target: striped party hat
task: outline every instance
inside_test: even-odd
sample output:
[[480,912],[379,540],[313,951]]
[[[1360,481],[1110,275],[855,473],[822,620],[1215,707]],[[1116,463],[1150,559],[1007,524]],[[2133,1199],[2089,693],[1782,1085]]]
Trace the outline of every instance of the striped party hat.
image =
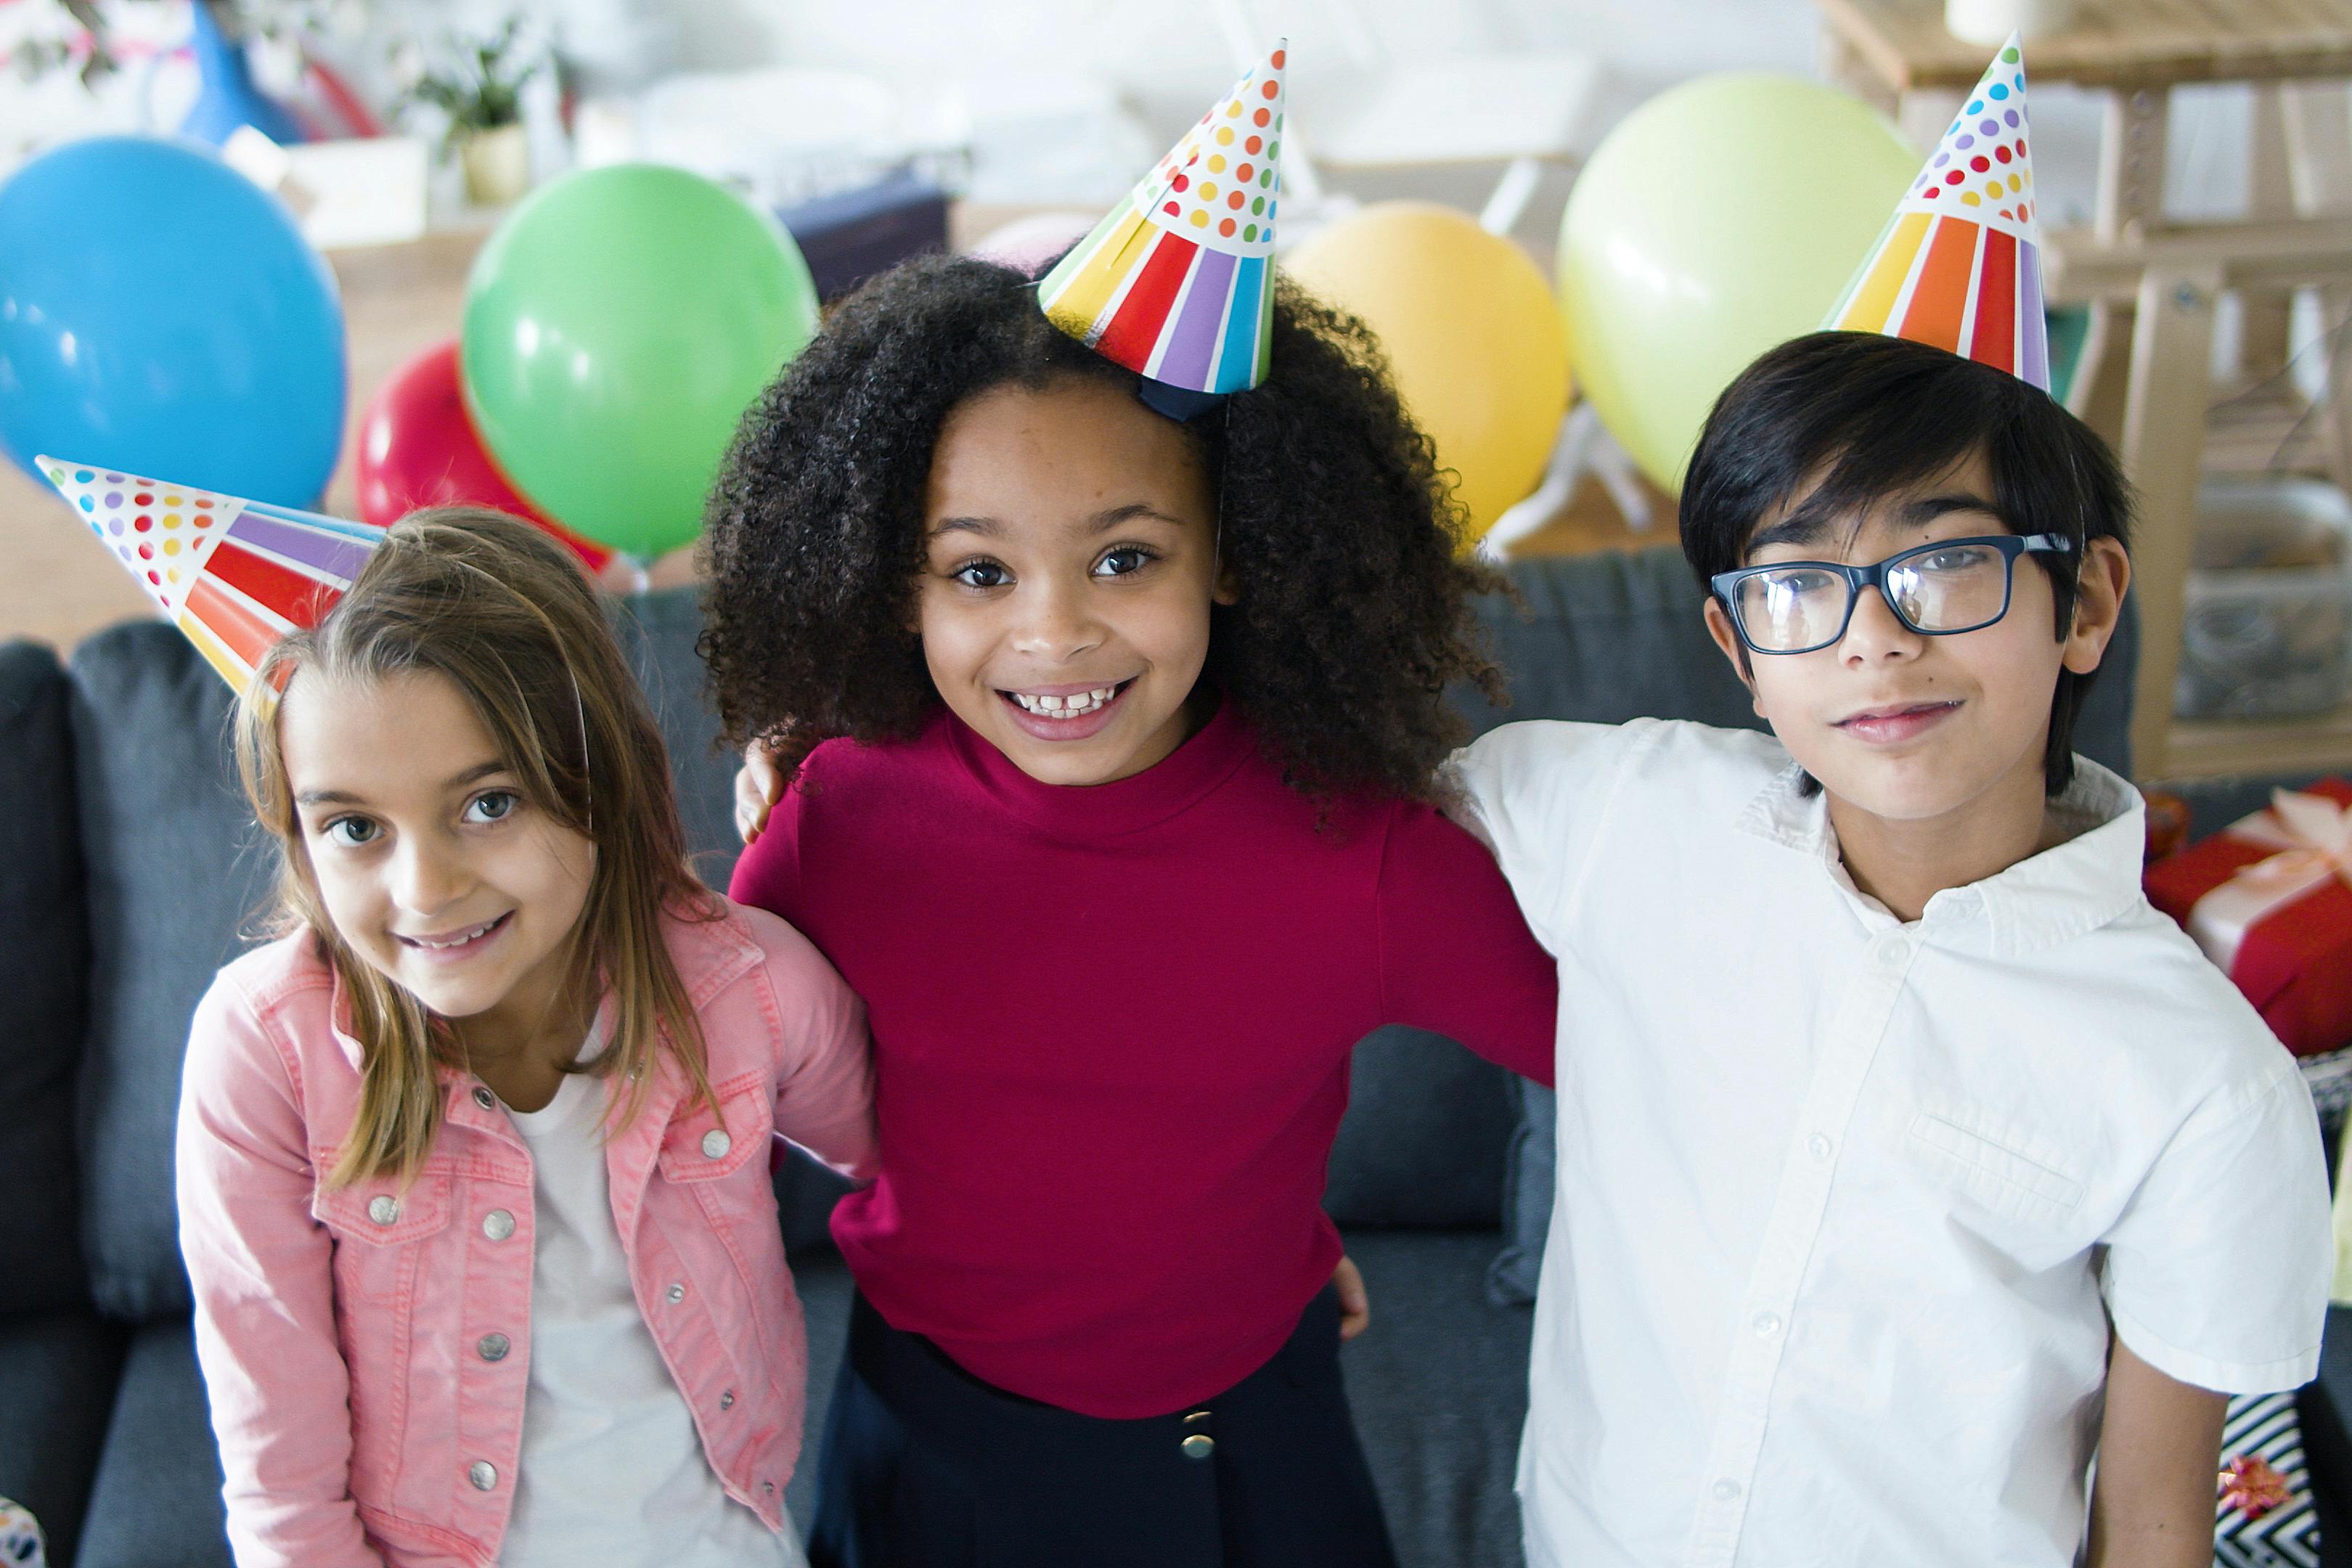
[[1281,191],[1279,159],[1284,121],[1286,48],[1281,46],[1213,106],[1129,195],[1039,283],[1039,304],[1056,326],[1110,360],[1144,375],[1143,399],[1173,418],[1189,418],[1229,394],[1256,386],[1267,374],[1276,209]]
[[316,625],[349,587],[385,533],[379,528],[39,456],[37,466],[232,688],[242,694],[268,649],[293,631]]
[[2050,376],[2023,65],[2018,34],[2012,34],[1980,79],[1826,321],[1825,328],[1880,332],[1930,343],[2017,375],[2047,393]]

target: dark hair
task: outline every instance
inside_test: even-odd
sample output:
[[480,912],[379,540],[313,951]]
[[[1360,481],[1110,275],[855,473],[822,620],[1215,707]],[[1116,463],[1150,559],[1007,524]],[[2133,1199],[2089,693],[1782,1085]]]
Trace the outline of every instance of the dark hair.
[[[2068,555],[2034,555],[2053,584],[2056,636],[2063,640],[2072,626],[2080,568],[2088,540],[2113,539],[2128,546],[2132,495],[2106,444],[2050,396],[2011,374],[1931,345],[1878,333],[1822,331],[1790,341],[1760,356],[1721,395],[1704,427],[1688,469],[1679,508],[1682,546],[1705,591],[1712,575],[1744,566],[1748,542],[1764,516],[1805,490],[1808,508],[1859,517],[1874,502],[1982,452],[1991,473],[1995,504],[2012,532],[2061,534],[2074,545]],[[2093,675],[2060,670],[2044,756],[2045,788],[2053,796],[2072,783],[2074,725]]]
[[[705,531],[707,658],[726,739],[776,741],[789,770],[821,739],[908,737],[940,707],[913,628],[926,485],[941,425],[954,407],[989,389],[1085,377],[1133,390],[1140,380],[1052,326],[1024,273],[979,258],[930,257],[905,263],[860,288],[749,412],[721,468]],[[1205,676],[1247,717],[1292,785],[1318,795],[1362,788],[1433,799],[1437,765],[1466,732],[1444,693],[1461,679],[1500,699],[1499,675],[1475,645],[1468,595],[1495,584],[1493,574],[1456,555],[1457,513],[1425,437],[1405,415],[1369,330],[1279,279],[1274,299],[1269,379],[1184,426],[1221,506],[1221,556],[1239,588],[1239,603],[1213,607]]]

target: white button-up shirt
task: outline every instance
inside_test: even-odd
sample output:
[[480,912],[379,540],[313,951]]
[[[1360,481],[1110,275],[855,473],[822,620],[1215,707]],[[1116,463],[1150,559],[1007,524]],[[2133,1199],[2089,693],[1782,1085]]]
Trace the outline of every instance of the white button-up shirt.
[[2131,786],[2091,763],[2053,808],[2077,836],[1979,883],[1938,893],[1909,925],[1857,889],[1843,869],[1823,800],[1769,736],[1648,721],[1620,728],[1545,722],[1506,725],[1457,759],[1469,806],[1559,970],[1558,1192],[1536,1307],[1529,1414],[1517,1472],[1531,1567],[1993,1563],[2066,1568],[2081,1542],[2110,1331],[2175,1379],[2228,1393],[2289,1389],[2315,1375],[2331,1262],[2326,1178],[2310,1099],[2290,1058],[2226,980],[2139,892],[2143,812]]

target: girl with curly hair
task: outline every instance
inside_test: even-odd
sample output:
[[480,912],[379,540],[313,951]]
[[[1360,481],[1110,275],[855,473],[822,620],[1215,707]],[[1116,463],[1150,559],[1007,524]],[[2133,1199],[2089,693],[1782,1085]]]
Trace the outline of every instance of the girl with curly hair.
[[821,1458],[811,1561],[828,1568],[1022,1563],[1374,1568],[1395,1561],[1338,1373],[1339,1237],[1319,1205],[1356,1040],[1391,1022],[1438,1031],[1543,1082],[1551,1079],[1556,982],[1486,850],[1436,811],[1436,768],[1463,733],[1443,694],[1454,679],[1497,686],[1473,644],[1466,596],[1487,578],[1458,556],[1448,495],[1363,326],[1279,282],[1271,299],[1265,380],[1186,421],[1155,410],[1166,393],[1057,328],[1025,275],[978,258],[911,261],[850,298],[746,418],[711,505],[706,652],[728,737],[748,747],[746,851],[731,890],[805,930],[870,1005],[884,1174],[835,1208],[833,1229],[860,1289]]

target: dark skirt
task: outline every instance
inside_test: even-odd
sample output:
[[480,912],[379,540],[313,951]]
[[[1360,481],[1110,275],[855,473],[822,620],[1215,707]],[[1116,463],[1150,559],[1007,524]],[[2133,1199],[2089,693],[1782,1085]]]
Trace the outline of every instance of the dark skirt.
[[1328,1287],[1307,1309],[1290,1339],[1265,1365],[1223,1394],[1170,1415],[1129,1421],[1092,1417],[1003,1392],[963,1371],[925,1338],[894,1330],[859,1295],[819,1455],[816,1510],[807,1549],[814,1568],[1394,1568],[1396,1561],[1339,1376],[1337,1292]]

